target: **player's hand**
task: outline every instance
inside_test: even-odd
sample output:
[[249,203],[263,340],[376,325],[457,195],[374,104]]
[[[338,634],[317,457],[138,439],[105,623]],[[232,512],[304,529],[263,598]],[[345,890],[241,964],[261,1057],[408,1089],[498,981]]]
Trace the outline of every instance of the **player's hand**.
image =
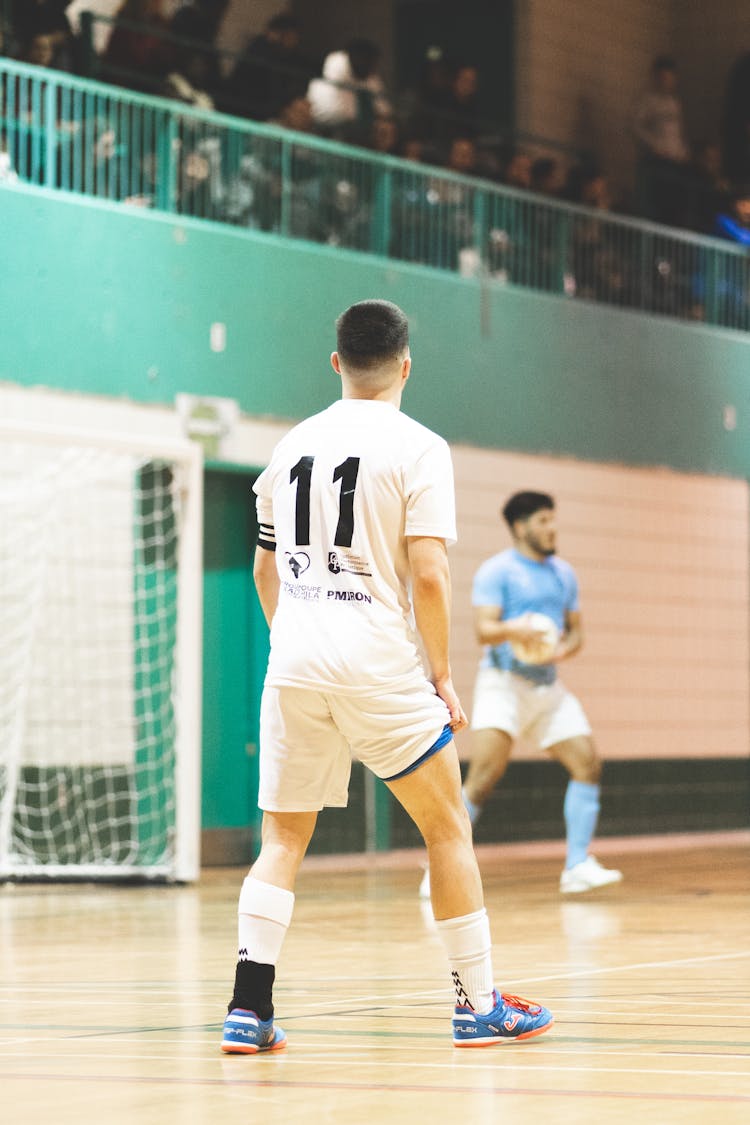
[[520,617],[504,620],[508,641],[516,641],[522,644],[529,645],[537,641],[541,642],[544,636],[544,627],[530,623],[530,614],[522,614]]
[[448,708],[450,716],[449,726],[454,733],[468,726],[468,720],[452,683],[452,679],[448,677],[441,680],[434,681],[434,685],[438,695],[445,703]]

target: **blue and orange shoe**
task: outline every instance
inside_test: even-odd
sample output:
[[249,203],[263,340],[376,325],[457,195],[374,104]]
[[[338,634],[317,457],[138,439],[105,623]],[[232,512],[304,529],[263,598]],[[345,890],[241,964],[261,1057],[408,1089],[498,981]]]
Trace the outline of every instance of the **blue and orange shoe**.
[[453,1042],[456,1047],[480,1047],[527,1039],[543,1034],[552,1026],[554,1021],[551,1012],[542,1006],[512,995],[500,994],[495,990],[494,997],[496,1004],[492,1011],[480,1015],[468,1007],[456,1006],[453,1019]]
[[224,1023],[221,1050],[228,1053],[252,1054],[264,1051],[274,1051],[284,1049],[287,1044],[286,1036],[282,1029],[274,1025],[273,1018],[262,1022],[254,1011],[234,1007],[227,1016]]

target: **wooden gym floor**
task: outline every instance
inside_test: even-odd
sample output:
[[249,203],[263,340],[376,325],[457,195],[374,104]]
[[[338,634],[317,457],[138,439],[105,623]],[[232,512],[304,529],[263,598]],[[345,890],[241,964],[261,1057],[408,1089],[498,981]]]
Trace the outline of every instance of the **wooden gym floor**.
[[197,887],[7,884],[0,887],[0,1120],[6,1125],[32,1122],[59,1125],[218,1125],[345,1122],[368,1123],[499,1121],[573,1123],[738,1124],[750,1118],[750,832],[721,836],[601,842],[597,854],[626,873],[623,885],[563,900],[556,889],[562,855],[559,845],[479,849],[492,925],[496,979],[506,989],[550,1005],[556,1026],[540,1039],[481,1050],[454,1050],[450,1038],[451,999],[442,950],[416,893],[420,874],[415,853],[380,858],[375,865],[309,859],[300,877],[295,915],[278,970],[276,1016],[290,1038],[288,1051],[252,1057],[223,1056],[217,1045],[234,965],[236,901],[243,871],[208,870]]

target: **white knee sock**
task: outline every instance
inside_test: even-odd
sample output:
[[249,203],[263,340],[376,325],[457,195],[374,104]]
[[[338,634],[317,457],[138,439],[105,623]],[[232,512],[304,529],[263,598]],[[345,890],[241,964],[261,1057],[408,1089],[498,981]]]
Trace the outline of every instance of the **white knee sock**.
[[489,921],[486,911],[483,907],[480,911],[460,917],[436,921],[436,927],[446,950],[456,992],[456,1002],[460,1005],[470,1005],[478,1014],[486,1014],[494,1008],[494,980],[491,956],[491,943]]
[[261,964],[276,965],[292,915],[295,897],[293,892],[265,883],[248,875],[244,880],[239,897],[238,940],[238,960],[250,960]]

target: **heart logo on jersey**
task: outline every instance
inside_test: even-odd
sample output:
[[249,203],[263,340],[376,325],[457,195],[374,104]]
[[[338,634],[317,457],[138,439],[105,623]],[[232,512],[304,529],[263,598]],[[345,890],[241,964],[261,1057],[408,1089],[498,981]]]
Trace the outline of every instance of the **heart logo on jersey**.
[[287,561],[290,569],[297,580],[310,566],[310,558],[308,554],[304,552],[298,552],[294,554],[287,552]]

